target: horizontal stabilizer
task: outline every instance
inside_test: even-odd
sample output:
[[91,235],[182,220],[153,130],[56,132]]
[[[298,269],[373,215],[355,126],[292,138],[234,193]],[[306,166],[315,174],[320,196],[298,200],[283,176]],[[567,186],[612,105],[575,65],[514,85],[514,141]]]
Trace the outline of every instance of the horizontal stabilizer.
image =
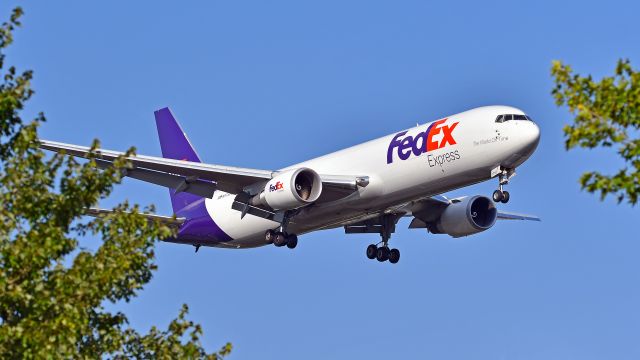
[[[175,227],[180,227],[186,220],[186,218],[182,217],[166,216],[153,214],[149,214],[141,213],[140,215],[150,220],[156,220],[168,226]],[[85,209],[85,214],[89,216],[96,217],[105,216],[109,214],[114,213],[114,211],[109,209],[91,208]]]

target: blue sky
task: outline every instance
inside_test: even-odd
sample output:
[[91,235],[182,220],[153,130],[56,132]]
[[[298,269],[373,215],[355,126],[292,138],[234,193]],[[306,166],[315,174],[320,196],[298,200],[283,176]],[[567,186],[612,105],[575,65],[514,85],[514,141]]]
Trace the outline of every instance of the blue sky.
[[[423,358],[450,359],[637,359],[640,355],[640,287],[638,209],[581,192],[577,180],[582,172],[593,169],[613,171],[621,164],[605,150],[565,152],[561,128],[572,118],[565,109],[557,108],[549,94],[552,87],[549,71],[552,59],[560,59],[596,77],[611,73],[618,57],[627,57],[639,68],[637,1],[565,1],[510,2],[340,1],[306,2],[293,1],[129,2],[20,2],[27,13],[7,61],[35,71],[35,94],[25,114],[44,111],[49,120],[41,129],[42,138],[81,144],[100,138],[105,148],[125,149],[134,144],[142,154],[160,155],[152,112],[169,105],[206,162],[272,170],[477,106],[501,103],[522,108],[538,122],[543,132],[539,149],[508,186],[513,198],[505,209],[541,215],[543,223],[500,223],[487,232],[459,240],[408,229],[403,220],[391,243],[402,251],[402,261],[395,266],[367,260],[363,251],[376,235],[345,235],[337,229],[303,236],[296,251],[272,247],[241,251],[203,249],[196,255],[189,246],[158,244],[157,253],[158,272],[137,299],[115,307],[126,311],[133,326],[143,331],[153,324],[165,326],[184,302],[191,306],[191,318],[204,325],[206,348],[213,349],[230,340],[235,346],[231,359],[278,358],[282,359]],[[166,189],[128,179],[102,206],[111,206],[124,199],[143,204],[155,204],[159,213],[171,213]],[[454,191],[450,195],[491,194],[494,181]],[[4,16],[18,2],[4,2],[0,7]]]

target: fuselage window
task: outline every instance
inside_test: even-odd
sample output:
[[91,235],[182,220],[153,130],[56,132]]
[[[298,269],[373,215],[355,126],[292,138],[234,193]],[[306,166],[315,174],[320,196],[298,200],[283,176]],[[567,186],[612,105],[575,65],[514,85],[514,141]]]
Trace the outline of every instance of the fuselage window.
[[514,120],[527,120],[526,116],[524,115],[514,115]]
[[505,115],[504,116],[504,121],[509,121],[513,119],[513,115],[509,114]]

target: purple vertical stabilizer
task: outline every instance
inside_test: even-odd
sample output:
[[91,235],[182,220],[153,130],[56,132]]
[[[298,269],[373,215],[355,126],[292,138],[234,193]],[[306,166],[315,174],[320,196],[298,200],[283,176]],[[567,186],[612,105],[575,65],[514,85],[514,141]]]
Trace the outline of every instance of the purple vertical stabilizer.
[[[165,158],[195,162],[202,162],[169,108],[163,108],[154,112],[160,143],[163,157]],[[190,204],[203,198],[196,195],[184,192],[176,193],[174,189],[169,189],[173,210],[177,215],[184,208]]]

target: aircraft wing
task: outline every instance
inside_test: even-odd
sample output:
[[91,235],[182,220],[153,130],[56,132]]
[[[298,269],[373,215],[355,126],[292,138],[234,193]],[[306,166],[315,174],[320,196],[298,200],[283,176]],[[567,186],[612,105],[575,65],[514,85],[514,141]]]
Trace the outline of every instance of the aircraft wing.
[[508,212],[500,211],[498,211],[497,218],[500,220],[526,220],[537,221],[541,221],[540,217],[530,215],[520,214]]
[[[413,209],[414,212],[419,211],[438,212],[438,213],[451,203],[456,201],[457,199],[450,200],[444,196],[440,195],[436,195],[428,198],[422,199],[416,202],[418,205],[417,210],[415,206]],[[541,221],[541,218],[536,216],[516,213],[509,212],[498,210],[497,219],[502,220],[522,220]]]
[[[223,166],[149,156],[139,155],[135,155],[127,158],[133,165],[135,169],[139,168],[163,173],[179,175],[183,177],[193,177],[193,179],[201,179],[215,182],[217,189],[234,193],[241,191],[246,186],[253,184],[257,182],[271,179],[273,171]],[[87,158],[89,157],[91,148],[87,147],[44,140],[40,140],[41,148],[57,152],[64,152],[70,155]],[[125,154],[122,152],[100,149],[96,149],[97,160],[110,163],[120,156]]]
[[[127,156],[133,167],[126,170],[124,175],[144,181],[205,197],[211,198],[215,190],[236,194],[243,192],[245,188],[268,181],[278,172],[274,171],[225,166],[142,155]],[[328,187],[328,194],[333,192],[338,193],[346,191],[350,193],[356,190],[362,177],[331,175],[320,175],[324,186]],[[44,140],[40,140],[40,148],[56,152],[61,152],[78,157],[89,158],[91,154],[91,148],[89,147]],[[120,156],[126,155],[122,152],[102,149],[96,149],[94,153],[96,161],[100,167],[112,166],[113,161]]]
[[[408,204],[407,215],[413,216],[414,218],[410,225],[410,228],[422,228],[426,226],[426,223],[433,222],[438,219],[446,207],[455,202],[459,199],[449,199],[442,195],[438,195],[416,201],[411,204]],[[541,221],[541,219],[537,216],[514,213],[498,210],[497,215],[497,220],[518,220]]]

